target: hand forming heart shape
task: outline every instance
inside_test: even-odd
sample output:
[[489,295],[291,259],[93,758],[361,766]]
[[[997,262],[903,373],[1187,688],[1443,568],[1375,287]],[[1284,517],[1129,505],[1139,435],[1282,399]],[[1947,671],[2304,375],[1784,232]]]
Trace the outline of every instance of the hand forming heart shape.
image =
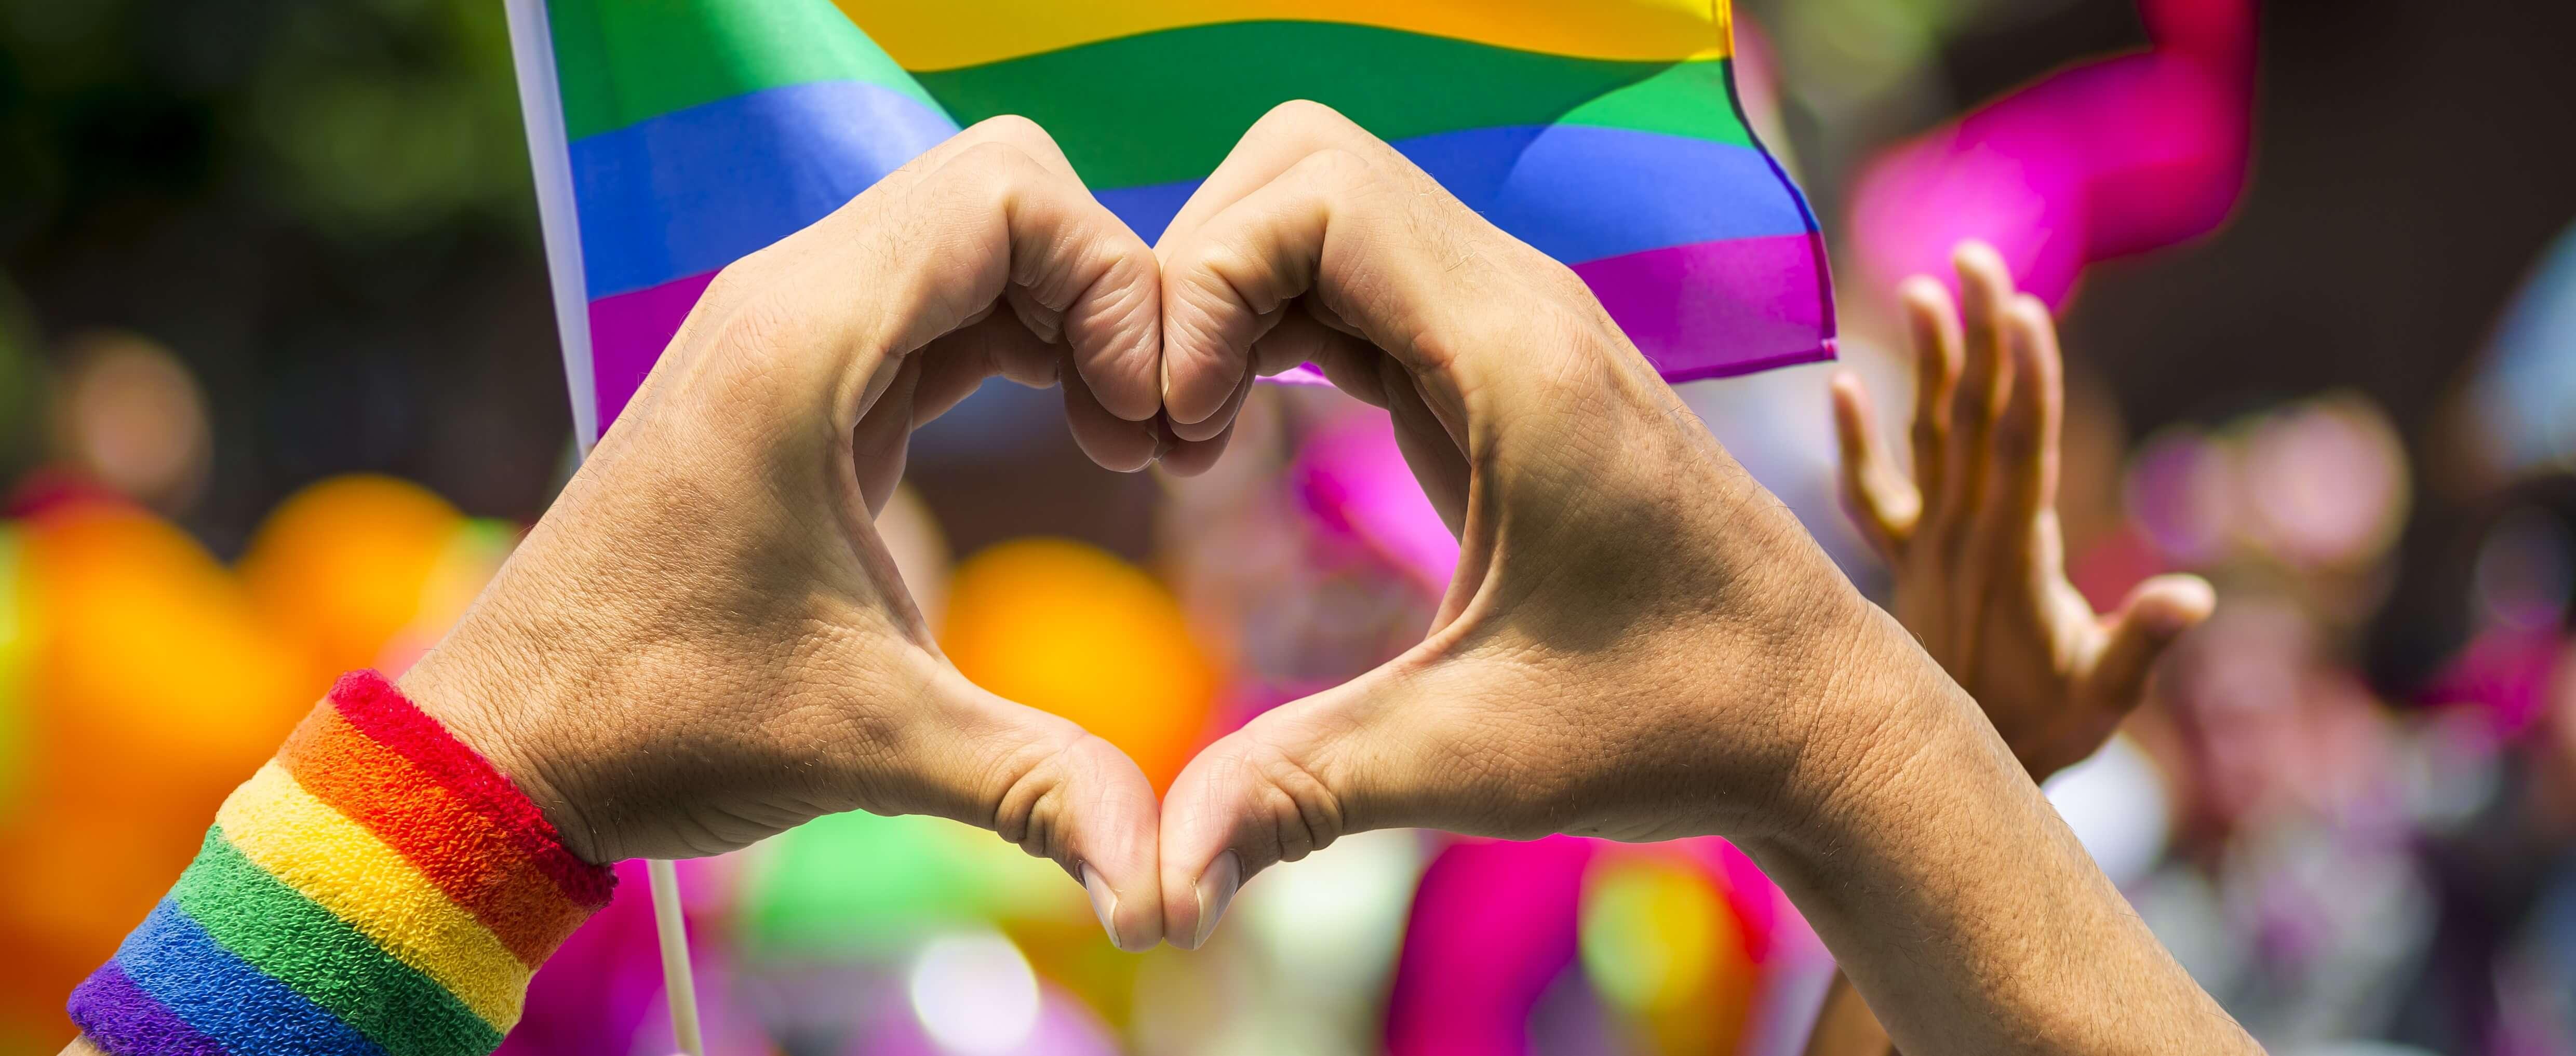
[[[928,153],[819,223],[725,270],[620,420],[471,614],[403,680],[405,689],[521,779],[589,859],[719,853],[829,812],[932,813],[988,827],[1081,878],[1120,947],[1203,943],[1243,878],[1363,828],[1416,825],[1511,837],[1566,831],[1645,840],[1717,831],[1758,842],[1827,815],[1837,784],[1889,763],[1852,683],[1916,669],[1922,658],[1692,418],[1570,271],[1485,222],[1390,148],[1323,106],[1289,103],[1256,124],[1150,249],[1092,198],[1051,140],[1025,120],[989,120]],[[1193,760],[1160,806],[1138,767],[1097,736],[974,687],[940,656],[869,520],[900,476],[909,434],[993,375],[1063,387],[1075,438],[1103,466],[1197,472],[1216,459],[1254,378],[1311,361],[1347,393],[1391,410],[1407,460],[1465,544],[1447,599],[1422,645],[1348,684],[1266,714]]]

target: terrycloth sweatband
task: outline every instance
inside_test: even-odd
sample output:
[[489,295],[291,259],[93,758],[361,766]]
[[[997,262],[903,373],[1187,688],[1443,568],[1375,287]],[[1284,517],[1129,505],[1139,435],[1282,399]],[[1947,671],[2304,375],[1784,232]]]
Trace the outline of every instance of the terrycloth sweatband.
[[568,852],[535,804],[484,759],[413,705],[379,674],[369,671],[344,676],[269,762],[227,798],[194,861],[150,916],[70,998],[70,1017],[92,1042],[115,1056],[179,1054],[363,1054],[367,1056],[484,1056],[519,1018],[529,977],[571,931],[608,902],[614,877]]

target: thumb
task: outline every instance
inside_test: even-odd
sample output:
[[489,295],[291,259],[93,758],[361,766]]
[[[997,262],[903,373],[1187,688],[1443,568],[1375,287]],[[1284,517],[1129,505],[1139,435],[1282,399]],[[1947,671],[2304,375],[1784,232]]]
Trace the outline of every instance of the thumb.
[[1244,881],[1273,863],[1298,860],[1342,835],[1346,822],[1339,792],[1318,774],[1315,761],[1326,749],[1286,716],[1290,705],[1264,715],[1206,748],[1175,779],[1163,804],[1164,837],[1160,849],[1161,923],[1164,936],[1181,949],[1197,949],[1207,941]]
[[1163,903],[1157,869],[1159,810],[1153,788],[1141,769],[1123,751],[1068,720],[1000,698],[950,670],[941,688],[946,716],[904,749],[920,799],[919,810],[990,829],[1034,856],[1053,860],[1083,886],[1108,937],[1121,950],[1139,953],[1163,940]]
[[2108,638],[2090,673],[2087,688],[2092,698],[2124,715],[2143,700],[2147,680],[2163,653],[2186,632],[2203,621],[2215,610],[2214,591],[2206,581],[2194,575],[2177,574],[2154,577],[2134,588],[2110,623]]
[[1435,827],[1469,834],[1529,838],[1550,831],[1516,801],[1533,781],[1480,739],[1503,728],[1493,723],[1463,734],[1443,703],[1472,693],[1455,664],[1422,663],[1410,654],[1336,688],[1268,711],[1205,749],[1176,778],[1163,800],[1161,858],[1164,935],[1183,949],[1197,949],[1212,934],[1241,884],[1271,865],[1298,860],[1348,834],[1390,827]]

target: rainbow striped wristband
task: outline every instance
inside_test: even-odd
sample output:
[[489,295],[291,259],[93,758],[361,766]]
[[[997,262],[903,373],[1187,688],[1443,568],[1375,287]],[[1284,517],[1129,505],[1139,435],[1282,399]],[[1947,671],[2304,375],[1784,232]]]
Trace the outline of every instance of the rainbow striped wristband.
[[368,1056],[483,1056],[519,1018],[529,977],[571,931],[608,902],[612,875],[571,855],[531,799],[372,670],[344,675],[271,760],[225,800],[199,854],[164,900],[69,1000],[70,1017],[93,1043],[116,1056],[176,1054],[364,1054]]

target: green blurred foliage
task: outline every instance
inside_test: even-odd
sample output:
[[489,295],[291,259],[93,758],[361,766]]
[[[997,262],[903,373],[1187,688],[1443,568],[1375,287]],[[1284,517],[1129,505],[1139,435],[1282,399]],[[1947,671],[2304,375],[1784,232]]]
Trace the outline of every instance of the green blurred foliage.
[[819,818],[767,842],[750,873],[743,898],[746,945],[763,957],[864,954],[879,955],[902,949],[939,930],[998,919],[1078,917],[1088,910],[1056,865],[1028,855],[982,831],[942,819],[923,816],[886,817],[854,812]]
[[236,0],[220,3],[149,0],[0,0],[0,175],[11,189],[0,197],[0,235],[15,245],[140,195],[176,200],[243,195],[336,241],[396,237],[482,215],[516,222],[525,208],[527,180],[504,11],[494,0]]

